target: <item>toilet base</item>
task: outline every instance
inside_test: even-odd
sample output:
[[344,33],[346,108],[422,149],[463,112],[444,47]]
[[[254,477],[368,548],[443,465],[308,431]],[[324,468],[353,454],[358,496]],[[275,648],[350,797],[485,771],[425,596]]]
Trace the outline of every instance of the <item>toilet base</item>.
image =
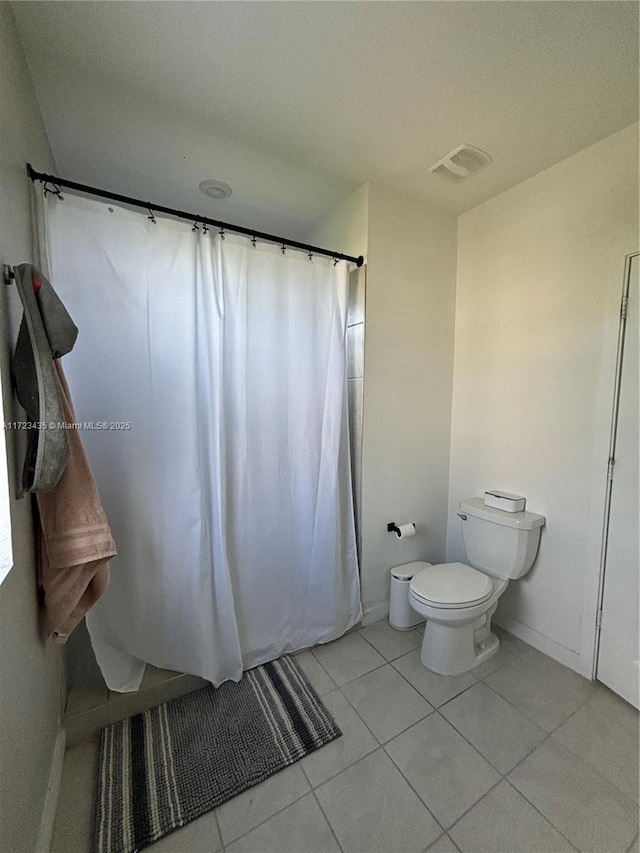
[[467,625],[449,625],[427,620],[421,651],[421,662],[425,667],[438,674],[449,676],[459,675],[469,671],[484,662],[496,653],[500,645],[498,637],[485,625],[490,624],[489,620],[480,628],[472,623]]

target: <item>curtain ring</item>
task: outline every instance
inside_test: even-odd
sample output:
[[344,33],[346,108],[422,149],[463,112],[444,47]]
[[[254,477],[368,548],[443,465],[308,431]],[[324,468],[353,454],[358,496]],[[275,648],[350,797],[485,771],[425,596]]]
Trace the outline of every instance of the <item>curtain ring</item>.
[[333,261],[333,265],[336,266],[338,264],[340,259],[334,256]]
[[283,255],[285,255],[286,251],[286,244],[283,242],[281,246],[281,250]]
[[198,221],[199,220],[195,220],[192,227],[192,232],[199,232]]
[[57,196],[61,202],[64,198],[61,193],[60,189],[55,183],[46,181],[44,183],[44,196],[46,197],[47,194],[51,194]]
[[204,234],[208,234],[209,229],[207,223],[203,223],[202,226],[202,233]]
[[224,228],[222,227],[220,227],[219,234],[221,240],[225,240],[226,239],[225,236]]
[[308,254],[308,258],[311,262],[313,259],[313,255],[311,251],[309,250]]
[[150,205],[148,205],[149,216],[147,218],[153,223],[151,224],[156,224],[157,220],[156,219],[153,211]]
[[251,241],[253,248],[256,248],[257,243],[257,239],[255,235],[253,235],[251,239]]

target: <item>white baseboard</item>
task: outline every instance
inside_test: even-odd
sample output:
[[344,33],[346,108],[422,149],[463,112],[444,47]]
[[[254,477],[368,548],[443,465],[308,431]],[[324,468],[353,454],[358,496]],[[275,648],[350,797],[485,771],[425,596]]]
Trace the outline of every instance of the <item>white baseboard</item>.
[[534,648],[581,675],[584,675],[581,664],[581,659],[579,654],[559,644],[511,616],[503,614],[496,614],[492,621],[497,625],[530,645]]
[[363,607],[363,615],[362,624],[365,626],[381,620],[388,616],[389,608],[389,602],[387,601],[369,607]]
[[41,818],[40,827],[36,844],[35,853],[49,853],[52,841],[55,817],[61,785],[66,743],[65,729],[61,726],[58,733],[54,747],[47,789]]

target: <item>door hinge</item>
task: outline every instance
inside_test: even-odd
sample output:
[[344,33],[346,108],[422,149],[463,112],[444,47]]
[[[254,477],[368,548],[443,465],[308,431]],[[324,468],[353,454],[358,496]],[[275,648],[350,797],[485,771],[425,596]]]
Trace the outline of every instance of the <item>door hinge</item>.
[[608,461],[607,474],[607,480],[613,480],[615,463],[615,458],[610,457]]
[[599,610],[596,615],[596,626],[599,628],[603,627],[602,626],[602,617],[603,611]]
[[620,315],[622,319],[626,319],[628,310],[628,296],[623,296],[621,303],[621,308]]

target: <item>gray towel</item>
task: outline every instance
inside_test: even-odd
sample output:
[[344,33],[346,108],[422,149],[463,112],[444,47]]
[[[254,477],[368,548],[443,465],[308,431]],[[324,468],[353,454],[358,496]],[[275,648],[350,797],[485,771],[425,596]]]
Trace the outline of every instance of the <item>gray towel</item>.
[[23,471],[22,484],[24,491],[47,491],[56,485],[67,464],[69,453],[66,429],[58,426],[65,420],[54,363],[55,359],[71,351],[79,331],[50,283],[36,268],[29,264],[23,264],[14,268],[16,284],[24,309],[24,314],[13,359],[13,370],[16,394],[27,415],[28,423],[32,425],[27,430],[27,451]]

